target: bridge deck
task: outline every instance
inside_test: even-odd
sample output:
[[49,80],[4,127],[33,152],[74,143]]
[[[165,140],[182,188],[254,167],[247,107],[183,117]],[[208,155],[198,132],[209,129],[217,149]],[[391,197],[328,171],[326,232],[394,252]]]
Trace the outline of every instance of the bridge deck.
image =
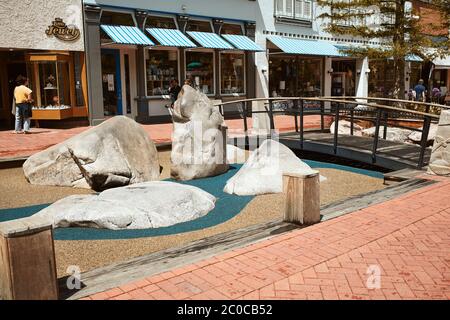
[[[304,132],[304,143],[303,150],[311,151],[326,154],[334,155],[367,163],[372,163],[372,157],[373,137],[365,137],[342,135],[338,135],[338,141],[337,154],[334,153],[333,142],[333,135],[329,133]],[[399,170],[405,168],[416,168],[419,160],[420,146],[384,140],[380,138],[378,142],[378,146],[375,164],[382,167],[393,170]],[[301,150],[299,133],[285,133],[280,136],[280,141],[292,149],[297,150]],[[430,156],[430,150],[427,148],[424,158],[424,163],[428,163]]]

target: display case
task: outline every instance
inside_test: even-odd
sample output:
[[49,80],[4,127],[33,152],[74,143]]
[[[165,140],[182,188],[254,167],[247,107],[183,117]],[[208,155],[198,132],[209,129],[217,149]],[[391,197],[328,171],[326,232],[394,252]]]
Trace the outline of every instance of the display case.
[[72,117],[72,109],[73,91],[71,90],[72,82],[72,62],[70,54],[31,54],[27,55],[27,71],[30,83],[30,87],[33,91],[33,97],[34,101],[32,118],[36,120],[58,120]]

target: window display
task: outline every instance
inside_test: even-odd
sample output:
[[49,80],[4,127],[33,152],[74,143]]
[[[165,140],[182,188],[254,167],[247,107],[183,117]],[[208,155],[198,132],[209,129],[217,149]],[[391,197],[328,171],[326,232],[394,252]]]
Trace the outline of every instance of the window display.
[[171,79],[178,79],[178,53],[174,50],[148,50],[148,57],[146,61],[147,96],[152,96],[167,95],[169,88]]
[[221,53],[221,60],[220,58],[221,66],[221,94],[245,94],[245,54],[241,53]]
[[206,94],[214,94],[215,90],[214,85],[214,53],[212,52],[186,51],[186,78],[190,79],[195,87],[196,87],[202,92]]
[[318,58],[307,58],[291,56],[283,56],[279,57],[271,57],[269,64],[269,78],[270,96],[302,96],[306,97],[319,96],[322,94],[322,79],[323,69],[322,59]]
[[368,88],[369,96],[376,97],[393,97],[393,90],[395,86],[395,79],[393,61],[391,60],[371,60],[369,65],[371,71],[369,75]]
[[69,68],[69,63],[66,61],[40,61],[31,63],[28,65],[30,77],[31,86],[34,92],[35,102],[35,109],[56,109],[58,110],[71,108],[70,93]]

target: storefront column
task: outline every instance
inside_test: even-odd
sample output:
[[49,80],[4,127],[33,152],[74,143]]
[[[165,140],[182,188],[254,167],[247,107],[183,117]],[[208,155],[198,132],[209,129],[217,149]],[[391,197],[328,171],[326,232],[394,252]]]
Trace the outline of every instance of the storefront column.
[[[147,97],[145,78],[145,72],[146,68],[145,63],[145,50],[143,46],[137,46],[136,55],[136,89],[137,95],[136,99],[137,103],[137,114],[135,119],[137,122],[144,123],[149,122],[150,118],[149,113],[149,103]],[[141,10],[135,12],[135,16],[137,21],[137,27],[143,31],[145,27],[145,21],[147,17],[148,13],[145,11],[139,11]]]
[[[247,98],[256,98],[256,73],[255,52],[247,52],[246,55],[246,94]],[[255,41],[255,31],[256,27],[255,23],[245,23],[245,35],[254,41]]]
[[[368,95],[368,81],[370,74],[369,64],[369,60],[366,56],[364,59],[359,59],[356,61],[357,79],[357,83],[356,96],[359,97],[367,97]],[[362,102],[366,102],[364,101],[359,101]]]
[[104,121],[103,98],[102,76],[100,36],[100,18],[101,8],[97,6],[86,5],[84,6],[85,20],[85,42],[86,50],[87,78],[88,87],[89,117],[90,125],[97,125]]
[[[331,96],[332,78],[332,73],[330,72],[332,69],[332,58],[328,57],[325,57],[324,62],[324,66],[323,70],[324,74],[324,78],[323,95],[329,97],[327,96]],[[325,102],[325,110],[330,110],[331,106],[329,102]]]
[[[214,60],[215,70],[214,76],[215,90],[215,99],[220,99],[221,96],[220,91],[220,50],[215,50]],[[213,19],[213,24],[214,32],[220,35],[220,32],[223,25],[223,20],[217,19]]]

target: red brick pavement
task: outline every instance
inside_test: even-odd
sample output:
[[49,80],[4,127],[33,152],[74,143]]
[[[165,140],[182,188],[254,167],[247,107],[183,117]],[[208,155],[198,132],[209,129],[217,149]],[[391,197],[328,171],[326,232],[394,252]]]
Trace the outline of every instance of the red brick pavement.
[[[380,204],[309,227],[287,233],[189,265],[90,296],[84,299],[450,299],[450,179],[446,178],[433,185]],[[379,268],[381,275],[379,288],[368,288],[368,267]]]
[[[14,158],[21,157],[26,157],[63,141],[89,128],[90,127],[79,127],[70,129],[56,129],[32,128],[32,134],[28,135],[16,134],[12,131],[0,131],[0,159]],[[148,133],[155,143],[166,143],[171,141],[172,124],[163,124],[143,125],[143,127]],[[289,116],[275,116],[275,126],[281,132],[292,131],[295,127],[293,117]],[[305,128],[320,128],[320,116],[305,116]],[[231,136],[234,130],[243,128],[243,120],[238,119],[236,120],[226,120]],[[250,129],[252,125],[251,117],[248,121]]]

